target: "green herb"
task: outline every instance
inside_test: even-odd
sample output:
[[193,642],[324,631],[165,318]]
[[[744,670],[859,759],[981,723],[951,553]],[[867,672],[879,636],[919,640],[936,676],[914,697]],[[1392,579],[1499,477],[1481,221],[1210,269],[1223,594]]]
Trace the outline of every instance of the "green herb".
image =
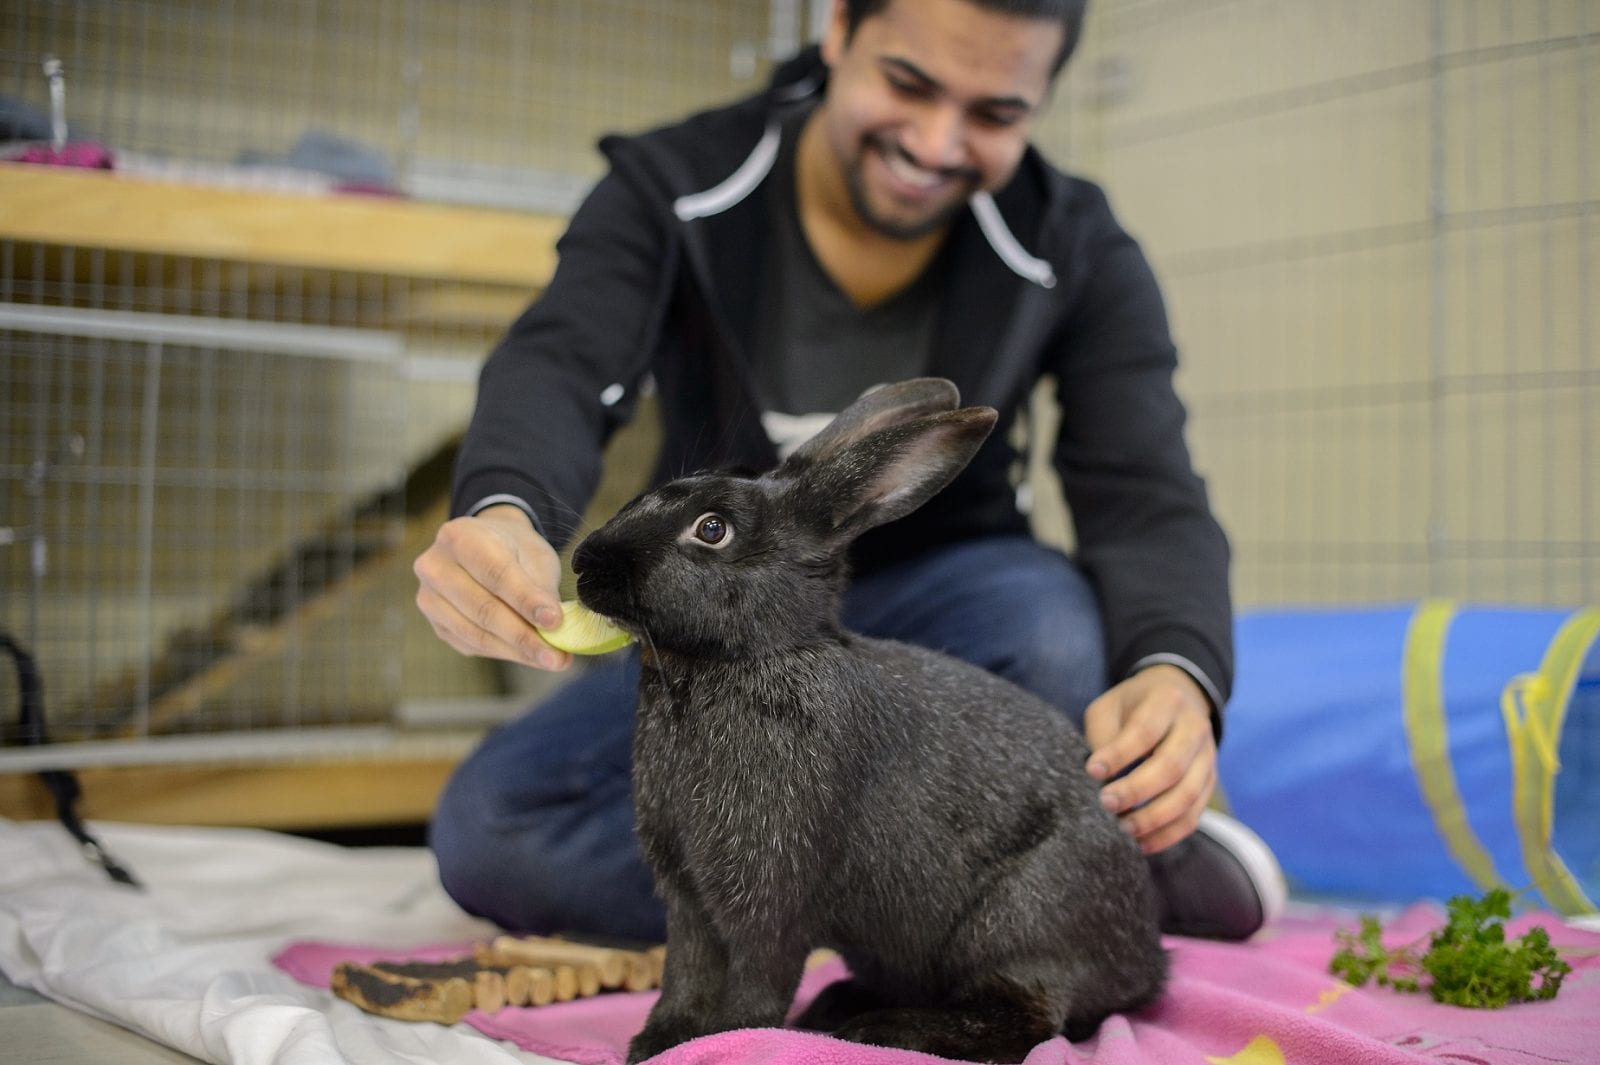
[[1496,888],[1478,900],[1461,895],[1448,901],[1446,925],[1432,934],[1427,950],[1421,949],[1421,939],[1391,950],[1382,944],[1382,930],[1376,918],[1362,915],[1358,933],[1342,929],[1334,934],[1340,948],[1330,962],[1329,970],[1357,987],[1372,981],[1399,991],[1418,992],[1425,986],[1436,1001],[1465,1007],[1498,1008],[1517,1002],[1554,998],[1570,968],[1553,947],[1545,929],[1537,926],[1513,942],[1507,942],[1503,921],[1510,917],[1511,894]]

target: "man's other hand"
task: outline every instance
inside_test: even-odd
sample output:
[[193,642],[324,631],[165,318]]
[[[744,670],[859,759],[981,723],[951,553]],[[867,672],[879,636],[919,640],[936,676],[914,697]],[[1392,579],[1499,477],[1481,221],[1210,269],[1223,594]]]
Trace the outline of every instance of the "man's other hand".
[[[1195,680],[1176,666],[1160,664],[1145,668],[1096,699],[1086,710],[1084,731],[1092,751],[1087,770],[1097,780],[1112,781],[1101,790],[1102,802],[1148,855],[1160,852],[1192,834],[1216,784],[1217,750],[1212,727],[1210,703]],[[1123,778],[1112,779],[1135,762],[1139,764]]]

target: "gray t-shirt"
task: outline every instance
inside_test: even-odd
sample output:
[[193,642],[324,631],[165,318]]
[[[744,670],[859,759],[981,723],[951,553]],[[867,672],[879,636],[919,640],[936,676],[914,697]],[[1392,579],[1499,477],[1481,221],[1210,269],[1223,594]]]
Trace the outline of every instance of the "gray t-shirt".
[[937,318],[943,255],[939,255],[909,286],[875,306],[860,310],[826,272],[807,241],[799,218],[795,174],[796,142],[809,110],[803,109],[785,119],[779,153],[765,192],[772,225],[764,259],[752,366],[763,412],[763,426],[781,454],[785,456],[866,390],[881,384],[926,375]]

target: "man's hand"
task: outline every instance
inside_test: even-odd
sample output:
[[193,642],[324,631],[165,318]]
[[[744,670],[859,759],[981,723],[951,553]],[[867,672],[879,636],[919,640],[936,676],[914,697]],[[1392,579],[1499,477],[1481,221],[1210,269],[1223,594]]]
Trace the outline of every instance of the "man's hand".
[[1101,789],[1102,804],[1118,815],[1124,829],[1137,840],[1145,853],[1154,855],[1192,834],[1215,787],[1217,753],[1211,721],[1211,705],[1195,680],[1176,666],[1160,664],[1145,668],[1090,703],[1085,715],[1085,735],[1092,750],[1087,769],[1096,780],[1110,780],[1126,767],[1143,758],[1137,768]]
[[486,508],[476,516],[452,519],[441,527],[433,544],[414,561],[413,569],[420,583],[415,602],[440,638],[460,653],[508,660],[546,670],[563,670],[571,664],[571,655],[548,646],[532,626],[553,630],[562,620],[559,596],[560,563],[556,552],[533,527],[526,515],[515,506],[503,505]]

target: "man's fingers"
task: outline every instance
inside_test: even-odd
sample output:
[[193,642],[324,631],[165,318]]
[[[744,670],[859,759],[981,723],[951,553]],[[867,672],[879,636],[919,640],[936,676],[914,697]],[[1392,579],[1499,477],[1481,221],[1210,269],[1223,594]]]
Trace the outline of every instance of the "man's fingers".
[[520,642],[508,641],[495,632],[479,624],[434,590],[424,587],[418,591],[417,604],[442,640],[461,653],[502,659],[547,670],[558,671],[570,665],[571,656],[548,645],[510,609],[501,605],[502,620],[510,620],[517,628]]
[[440,639],[462,654],[507,658],[516,661],[519,656],[510,648],[468,620],[447,601],[430,587],[422,585],[416,594],[416,604]]
[[[1117,692],[1113,690],[1102,695],[1092,701],[1085,711],[1083,725],[1085,738],[1091,750],[1097,753],[1112,741],[1121,725],[1121,702]],[[1091,759],[1090,773],[1098,779],[1108,779],[1119,767],[1113,768],[1103,759]]]
[[1196,761],[1180,786],[1146,807],[1123,819],[1123,828],[1135,837],[1144,853],[1155,854],[1172,846],[1193,833],[1215,787],[1216,780],[1215,761]]
[[[1121,721],[1111,737],[1098,743],[1090,740],[1093,751],[1089,763],[1089,773],[1098,779],[1109,780],[1155,749],[1170,729],[1175,712],[1172,708],[1147,701],[1139,705],[1125,721]],[[1088,718],[1086,713],[1086,735],[1087,739]]]
[[523,617],[472,579],[461,568],[445,564],[434,569],[419,560],[417,567],[421,581],[417,598],[417,606],[452,647],[464,653],[508,660],[550,670],[564,669],[570,662],[570,655],[550,647]]
[[[554,592],[541,586],[534,573],[530,572],[514,538],[503,526],[496,528],[472,519],[457,519],[442,525],[436,541],[442,553],[453,561],[482,588],[491,590],[494,598],[520,616],[526,624],[554,628],[560,623],[560,604]],[[531,528],[524,530],[529,549],[541,542]],[[553,554],[550,562],[558,569],[548,580],[552,590],[559,578],[558,563],[553,561]],[[470,607],[477,604],[463,604],[459,598],[451,597],[458,607]]]
[[[1167,793],[1179,784],[1199,758],[1202,747],[1210,741],[1210,733],[1199,729],[1190,715],[1164,715],[1167,731],[1153,744],[1144,761],[1124,777],[1101,789],[1102,804],[1111,811],[1120,813],[1150,802]],[[1141,744],[1145,742],[1145,730],[1131,725]]]

